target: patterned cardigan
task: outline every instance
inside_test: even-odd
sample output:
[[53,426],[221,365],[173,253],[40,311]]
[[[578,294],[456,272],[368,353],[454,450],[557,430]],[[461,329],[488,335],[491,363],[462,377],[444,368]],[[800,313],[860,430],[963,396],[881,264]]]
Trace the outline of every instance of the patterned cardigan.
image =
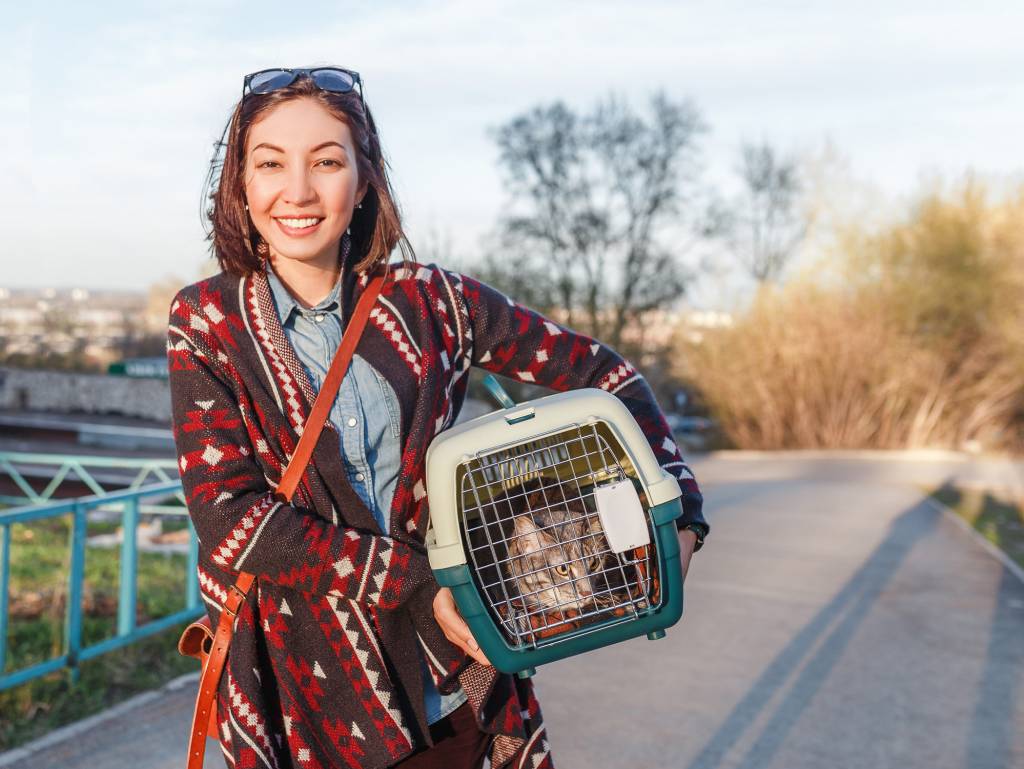
[[[424,455],[432,438],[454,422],[464,400],[470,365],[559,390],[599,386],[624,400],[649,439],[661,465],[681,480],[685,522],[704,522],[699,491],[643,378],[610,348],[552,322],[481,283],[433,265],[393,266],[357,348],[392,383],[401,405],[401,473],[390,512],[390,536],[384,536],[373,515],[347,482],[339,451],[339,436],[327,423],[291,505],[278,503],[272,496],[316,395],[280,324],[264,271],[243,278],[222,273],[181,290],[170,307],[168,342],[174,432],[182,483],[200,544],[199,583],[214,627],[231,584],[241,569],[259,577],[236,619],[236,631],[218,695],[219,737],[229,768],[388,767],[430,740],[424,716],[421,649],[442,692],[463,686],[481,729],[495,735],[490,756],[492,767],[552,767],[539,706],[529,683],[474,662],[444,637],[432,615],[432,600],[438,589],[422,546],[428,519]],[[347,260],[342,272],[344,322],[368,279]]]

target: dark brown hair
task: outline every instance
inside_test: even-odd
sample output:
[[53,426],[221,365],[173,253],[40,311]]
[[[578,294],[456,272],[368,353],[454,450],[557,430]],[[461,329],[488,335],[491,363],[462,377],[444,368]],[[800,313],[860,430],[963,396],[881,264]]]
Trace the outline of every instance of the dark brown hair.
[[211,203],[203,212],[207,223],[206,239],[211,242],[211,252],[225,272],[243,276],[262,269],[262,260],[256,250],[260,237],[245,208],[244,180],[246,140],[253,124],[278,105],[302,97],[312,98],[349,127],[356,147],[357,167],[360,185],[368,185],[361,207],[354,210],[350,226],[352,259],[356,261],[355,269],[360,272],[386,263],[396,244],[400,246],[403,259],[407,264],[416,257],[403,229],[400,211],[388,178],[387,166],[369,107],[364,114],[362,101],[356,91],[342,94],[320,90],[307,76],[300,76],[291,85],[269,93],[246,95],[234,108],[220,141],[215,144],[215,151],[204,186],[203,200]]

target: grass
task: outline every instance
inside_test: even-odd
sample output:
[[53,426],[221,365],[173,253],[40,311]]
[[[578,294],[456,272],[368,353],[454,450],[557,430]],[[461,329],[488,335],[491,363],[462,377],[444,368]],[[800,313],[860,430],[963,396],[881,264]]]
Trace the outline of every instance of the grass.
[[947,484],[931,492],[931,496],[955,511],[987,539],[1002,550],[1017,563],[1024,568],[1024,500],[1013,500],[995,495],[985,490],[955,487]]
[[[60,726],[104,709],[117,702],[199,668],[193,659],[181,657],[176,650],[177,639],[186,622],[80,665],[80,680],[72,685],[69,671],[56,672],[0,693],[0,750],[10,749]],[[63,650],[71,517],[64,516],[31,523],[12,525],[7,673],[59,656]],[[120,548],[86,547],[82,647],[116,635]],[[138,601],[135,612],[139,626],[185,607],[186,559],[184,555],[140,552],[138,567]],[[88,535],[111,532],[118,525],[107,522],[89,522]]]

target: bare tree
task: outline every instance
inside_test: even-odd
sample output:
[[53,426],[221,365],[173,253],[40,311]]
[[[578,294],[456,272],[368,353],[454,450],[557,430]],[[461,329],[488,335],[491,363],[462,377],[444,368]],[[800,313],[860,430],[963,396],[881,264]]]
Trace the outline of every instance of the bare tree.
[[752,277],[759,283],[772,282],[777,280],[806,232],[806,224],[797,207],[802,189],[797,160],[792,157],[784,157],[768,143],[744,143],[741,148],[741,160],[738,170],[744,189],[727,215],[728,222],[724,228],[730,248]]
[[642,313],[668,305],[682,295],[690,274],[683,258],[698,237],[701,215],[693,215],[700,193],[697,136],[706,129],[694,105],[688,101],[674,102],[661,92],[651,97],[649,118],[640,117],[622,100],[612,95],[582,116],[561,102],[538,107],[505,123],[494,132],[511,199],[510,211],[499,220],[500,245],[484,264],[483,275],[524,301],[533,301],[542,309],[560,308],[567,322],[618,347],[625,327]]

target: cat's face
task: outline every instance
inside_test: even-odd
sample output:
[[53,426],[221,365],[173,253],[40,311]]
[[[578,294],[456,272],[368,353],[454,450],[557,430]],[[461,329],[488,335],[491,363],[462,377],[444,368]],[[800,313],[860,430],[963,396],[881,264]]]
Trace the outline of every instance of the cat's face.
[[593,515],[581,521],[581,513],[566,510],[550,509],[528,515],[519,515],[514,518],[514,536],[510,538],[508,549],[511,560],[511,576],[516,581],[520,595],[530,608],[564,609],[571,608],[578,610],[595,602],[596,580],[591,576],[600,573],[604,559],[602,555],[603,533],[599,520]]

